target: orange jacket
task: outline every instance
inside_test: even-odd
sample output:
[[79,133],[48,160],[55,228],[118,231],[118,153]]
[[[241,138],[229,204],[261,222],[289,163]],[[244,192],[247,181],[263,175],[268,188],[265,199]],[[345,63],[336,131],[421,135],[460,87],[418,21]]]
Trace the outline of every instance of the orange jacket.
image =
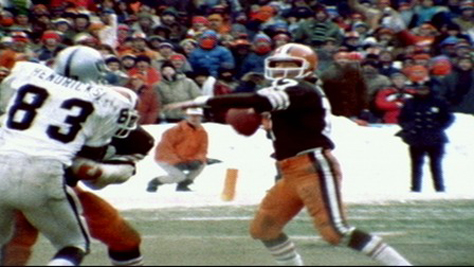
[[155,152],[155,161],[162,161],[172,165],[179,163],[197,160],[202,162],[206,162],[206,158],[208,151],[208,135],[203,126],[196,128],[190,125],[186,120],[182,120],[174,126],[163,133],[160,141],[157,145]]

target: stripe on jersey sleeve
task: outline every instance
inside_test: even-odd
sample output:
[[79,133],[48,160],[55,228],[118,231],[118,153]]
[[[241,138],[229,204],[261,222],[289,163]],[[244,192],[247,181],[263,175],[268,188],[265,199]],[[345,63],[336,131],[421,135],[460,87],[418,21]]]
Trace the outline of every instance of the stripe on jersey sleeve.
[[266,88],[258,91],[256,92],[260,95],[267,98],[271,104],[273,108],[273,110],[283,110],[288,108],[290,104],[290,102],[288,94],[283,90],[275,90],[270,88]]

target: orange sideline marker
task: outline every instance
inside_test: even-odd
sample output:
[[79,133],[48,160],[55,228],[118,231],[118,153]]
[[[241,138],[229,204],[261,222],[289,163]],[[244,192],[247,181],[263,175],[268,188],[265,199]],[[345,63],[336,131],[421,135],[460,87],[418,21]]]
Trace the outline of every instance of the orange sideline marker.
[[226,172],[226,176],[223,190],[221,195],[221,199],[224,201],[231,201],[234,199],[236,190],[236,186],[238,174],[238,169],[228,168]]

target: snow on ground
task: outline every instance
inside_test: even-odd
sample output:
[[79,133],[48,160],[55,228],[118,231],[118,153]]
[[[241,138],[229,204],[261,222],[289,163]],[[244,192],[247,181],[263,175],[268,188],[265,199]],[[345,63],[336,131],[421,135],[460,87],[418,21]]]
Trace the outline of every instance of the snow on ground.
[[[332,135],[337,147],[333,152],[340,162],[343,173],[343,197],[346,203],[366,203],[370,202],[442,199],[474,199],[474,190],[471,183],[474,175],[474,117],[470,115],[456,114],[456,121],[447,131],[450,142],[447,146],[443,167],[445,175],[446,193],[436,193],[433,189],[431,177],[426,158],[423,182],[423,193],[409,193],[410,181],[410,164],[407,146],[395,134],[400,128],[396,125],[373,125],[369,127],[361,127],[342,117],[333,117]],[[178,206],[182,207],[232,205],[251,205],[258,204],[265,193],[273,184],[276,172],[274,160],[270,156],[272,152],[271,142],[267,139],[262,129],[249,138],[235,133],[230,126],[212,123],[203,123],[209,135],[210,144],[208,157],[222,160],[224,162],[207,166],[191,187],[193,192],[174,192],[176,184],[160,186],[156,193],[147,193],[146,187],[149,180],[165,172],[153,162],[154,148],[147,157],[138,164],[137,174],[124,184],[111,186],[95,192],[109,201],[120,210],[135,209],[152,209]],[[230,167],[239,170],[235,198],[231,201],[225,201],[221,198],[226,172]],[[162,132],[175,124],[146,125],[145,127],[159,142]]]

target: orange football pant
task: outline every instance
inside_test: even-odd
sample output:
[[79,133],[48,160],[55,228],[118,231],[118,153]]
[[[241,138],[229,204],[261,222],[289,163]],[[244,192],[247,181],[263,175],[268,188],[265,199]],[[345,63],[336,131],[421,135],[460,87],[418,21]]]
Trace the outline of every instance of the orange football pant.
[[281,172],[282,176],[268,192],[262,201],[250,226],[250,233],[253,238],[265,241],[271,241],[277,239],[283,231],[284,226],[305,207],[313,220],[314,226],[319,232],[323,239],[332,244],[336,245],[340,243],[343,237],[354,228],[347,226],[344,208],[341,199],[340,183],[342,176],[339,163],[334,157],[329,149],[318,148],[303,154],[277,162],[277,165]]
[[[91,192],[83,190],[76,186],[74,189],[83,207],[83,216],[85,217],[91,236],[101,241],[107,246],[109,250],[118,253],[122,252],[137,251],[141,242],[140,234],[126,221],[122,218],[117,210],[104,200]],[[31,225],[22,214],[18,211],[16,219],[14,236],[10,241],[3,249],[1,263],[4,266],[25,266],[27,263],[32,253],[32,248],[36,242],[38,237],[38,230]]]

